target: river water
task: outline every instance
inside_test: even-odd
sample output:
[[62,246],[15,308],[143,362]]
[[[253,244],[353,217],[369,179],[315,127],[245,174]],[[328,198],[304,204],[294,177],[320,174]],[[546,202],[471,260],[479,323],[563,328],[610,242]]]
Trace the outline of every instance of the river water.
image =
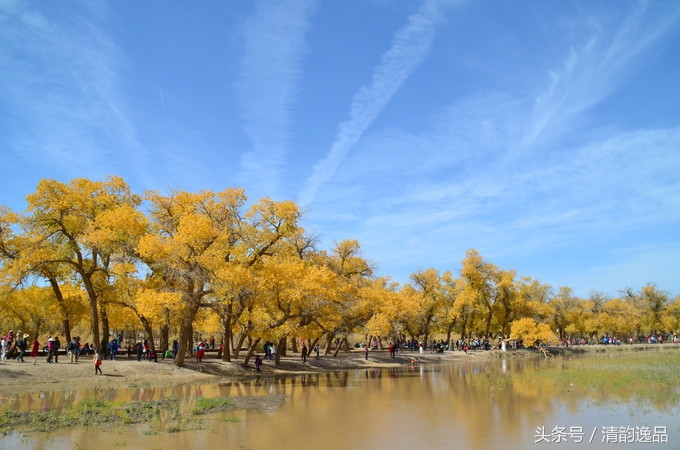
[[557,448],[561,449],[618,448],[680,449],[680,406],[658,396],[628,396],[625,388],[609,392],[557,381],[548,374],[568,365],[570,361],[518,360],[490,361],[407,366],[391,369],[356,370],[282,378],[146,389],[138,388],[96,392],[76,391],[47,394],[33,393],[17,399],[15,406],[20,410],[66,407],[94,394],[112,400],[153,400],[172,395],[178,398],[285,395],[285,403],[271,410],[250,410],[207,415],[205,430],[170,433],[149,433],[147,426],[114,427],[110,429],[75,427],[52,433],[11,434],[0,439],[0,448],[25,449],[102,449],[115,448],[173,449],[359,449],[498,449]]

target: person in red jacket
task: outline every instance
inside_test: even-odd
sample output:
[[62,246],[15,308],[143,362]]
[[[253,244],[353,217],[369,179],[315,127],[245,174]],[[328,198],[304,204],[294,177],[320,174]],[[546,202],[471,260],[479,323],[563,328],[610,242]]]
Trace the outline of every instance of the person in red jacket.
[[31,356],[34,360],[34,366],[37,362],[38,355],[39,349],[39,343],[36,336],[33,341],[32,346]]

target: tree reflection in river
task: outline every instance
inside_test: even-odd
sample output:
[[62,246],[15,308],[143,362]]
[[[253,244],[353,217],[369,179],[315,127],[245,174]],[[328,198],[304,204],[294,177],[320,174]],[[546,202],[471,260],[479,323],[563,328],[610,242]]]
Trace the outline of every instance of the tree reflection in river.
[[[15,400],[19,410],[64,407],[94,394],[113,400],[152,400],[172,395],[176,398],[258,396],[286,394],[285,404],[273,411],[240,411],[235,414],[239,422],[225,421],[225,413],[208,416],[207,430],[166,434],[144,435],[144,426],[135,427],[136,433],[118,431],[91,433],[76,427],[46,436],[33,432],[25,442],[13,435],[8,436],[13,448],[39,448],[48,441],[50,448],[73,448],[79,444],[102,449],[123,446],[129,448],[249,448],[253,449],[358,448],[472,448],[477,449],[550,447],[557,444],[546,442],[536,443],[538,427],[549,431],[561,426],[567,430],[581,427],[586,442],[561,441],[560,448],[611,448],[612,444],[602,444],[602,427],[667,427],[668,444],[650,444],[649,448],[680,448],[678,390],[674,383],[659,383],[646,389],[636,389],[624,373],[625,359],[614,361],[615,372],[599,373],[609,355],[571,360],[499,360],[483,362],[405,366],[381,370],[377,369],[308,374],[279,378],[264,377],[242,382],[225,382],[209,385],[188,385],[163,388],[134,388],[116,391],[33,394]],[[645,356],[634,356],[632,371],[649,364]],[[677,366],[677,355],[670,355],[670,370]],[[638,443],[628,448],[644,448]],[[592,432],[594,442],[587,443]]]

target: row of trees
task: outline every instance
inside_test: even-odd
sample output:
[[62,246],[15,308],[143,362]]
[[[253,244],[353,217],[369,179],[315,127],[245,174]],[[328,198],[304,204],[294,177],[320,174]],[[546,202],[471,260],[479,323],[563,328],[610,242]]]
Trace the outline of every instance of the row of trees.
[[353,334],[390,339],[401,337],[429,340],[433,337],[516,337],[534,341],[555,336],[610,334],[631,335],[680,329],[680,298],[673,299],[651,284],[612,300],[596,293],[587,299],[576,298],[566,286],[555,292],[549,285],[494,266],[471,248],[465,255],[458,275],[431,269],[415,272],[403,287],[387,278],[376,277],[371,263],[362,256],[356,240],[339,241],[329,251],[319,249],[317,239],[301,227],[301,214],[295,202],[262,199],[247,207],[244,190],[231,188],[218,192],[147,192],[143,198],[133,193],[121,177],[110,177],[103,181],[76,179],[66,183],[43,179],[27,198],[28,207],[22,214],[0,207],[0,325],[38,333],[61,331],[68,340],[74,327],[89,321],[89,332],[96,346],[111,335],[111,329],[143,329],[149,342],[167,349],[170,333],[179,336],[180,350],[175,364],[182,366],[196,331],[221,334],[225,344],[223,359],[229,361],[247,343],[246,365],[253,349],[263,340],[277,342],[280,350],[302,338],[313,344],[343,341]]

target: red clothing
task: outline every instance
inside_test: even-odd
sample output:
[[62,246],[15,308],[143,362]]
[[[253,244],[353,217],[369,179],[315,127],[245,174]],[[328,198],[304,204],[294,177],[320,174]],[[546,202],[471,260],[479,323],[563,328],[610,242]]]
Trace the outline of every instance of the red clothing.
[[36,358],[38,357],[39,345],[37,338],[35,338],[32,345],[31,357]]

